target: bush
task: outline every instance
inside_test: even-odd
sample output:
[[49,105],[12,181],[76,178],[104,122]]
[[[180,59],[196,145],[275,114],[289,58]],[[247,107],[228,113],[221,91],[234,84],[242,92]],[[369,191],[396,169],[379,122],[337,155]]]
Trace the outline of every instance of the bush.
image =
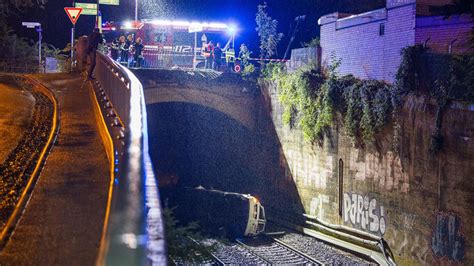
[[351,75],[339,76],[337,70],[341,62],[333,57],[331,65],[323,71],[314,65],[303,67],[292,73],[287,73],[282,64],[268,64],[261,75],[266,79],[277,81],[279,100],[283,107],[283,122],[292,128],[296,126],[302,130],[306,139],[312,143],[322,144],[327,133],[335,121],[334,117],[336,112],[342,115],[345,131],[355,146],[364,146],[374,142],[376,134],[393,119],[393,150],[399,151],[401,127],[400,122],[400,117],[404,96],[409,95],[423,95],[434,98],[438,105],[435,132],[432,136],[431,151],[436,154],[442,148],[443,138],[441,131],[441,118],[444,110],[450,101],[457,101],[474,102],[474,56],[461,56],[441,55],[426,53],[426,49],[418,45],[402,49],[402,61],[396,75],[396,81],[394,85],[390,85],[382,81],[372,80],[360,80]]
[[163,211],[163,216],[165,223],[165,229],[168,253],[169,261],[172,262],[189,263],[196,264],[203,263],[212,259],[211,253],[215,251],[216,247],[215,245],[207,246],[194,241],[200,241],[204,239],[199,232],[199,225],[195,222],[189,224],[185,226],[179,224],[174,215],[174,209],[165,208]]

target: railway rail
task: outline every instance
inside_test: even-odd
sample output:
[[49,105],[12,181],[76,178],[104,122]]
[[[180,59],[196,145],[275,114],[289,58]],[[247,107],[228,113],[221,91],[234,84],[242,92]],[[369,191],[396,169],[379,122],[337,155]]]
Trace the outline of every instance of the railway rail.
[[300,264],[309,265],[323,265],[332,264],[355,265],[376,265],[372,262],[330,246],[313,238],[292,232],[283,231],[278,233],[271,233],[251,238],[238,239],[234,242],[229,244],[220,243],[218,240],[212,239],[205,240],[211,245],[217,243],[218,247],[212,254],[214,261],[208,263],[219,265],[233,265],[237,264],[242,265],[253,264],[278,265],[282,264],[289,265]]
[[[261,235],[257,237],[242,239],[236,239],[235,243],[227,245],[219,243],[216,251],[211,254],[214,259],[214,264],[221,265],[233,265],[237,264],[242,265],[246,264],[259,265],[264,264],[266,265],[283,264],[290,265],[288,264],[323,265],[323,263],[317,259],[312,257],[281,241],[269,235]],[[207,240],[215,244],[218,240]]]
[[246,239],[239,239],[235,241],[257,256],[265,260],[266,263],[271,264],[278,264],[319,265],[323,265],[320,261],[316,259],[277,239],[269,235],[263,235],[256,238]]

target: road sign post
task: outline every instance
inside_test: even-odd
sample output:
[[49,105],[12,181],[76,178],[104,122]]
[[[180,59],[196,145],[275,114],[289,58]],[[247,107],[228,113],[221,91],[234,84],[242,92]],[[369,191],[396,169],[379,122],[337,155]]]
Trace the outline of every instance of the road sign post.
[[42,70],[42,38],[42,29],[40,25],[36,30],[38,32],[39,36],[38,49],[39,67],[39,71],[41,74]]
[[35,28],[39,35],[38,42],[38,72],[41,73],[42,73],[42,63],[41,65],[42,59],[42,33],[41,24],[37,22],[22,22],[22,26],[26,26],[28,28]]
[[75,23],[71,29],[71,56],[70,54],[71,60],[71,73],[74,68],[75,64],[74,63],[74,48],[75,32]]
[[71,21],[73,25],[73,26],[71,29],[71,72],[73,69],[75,64],[74,63],[74,41],[75,25],[83,9],[82,8],[72,7],[65,7],[64,9],[66,13]]

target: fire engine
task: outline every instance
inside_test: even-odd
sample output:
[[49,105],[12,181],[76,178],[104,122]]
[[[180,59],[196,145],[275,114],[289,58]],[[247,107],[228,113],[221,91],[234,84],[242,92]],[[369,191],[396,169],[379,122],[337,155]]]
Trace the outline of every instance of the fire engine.
[[210,22],[193,22],[174,20],[143,20],[141,21],[126,22],[119,25],[109,23],[104,25],[103,30],[109,40],[118,36],[132,34],[136,38],[141,38],[144,45],[143,53],[143,67],[152,68],[171,68],[175,67],[186,68],[204,68],[206,59],[210,57],[210,53],[205,49],[211,40],[215,46],[220,41],[222,52],[221,65],[230,67],[230,69],[234,69],[235,65],[235,49],[234,51],[236,27],[224,23]]

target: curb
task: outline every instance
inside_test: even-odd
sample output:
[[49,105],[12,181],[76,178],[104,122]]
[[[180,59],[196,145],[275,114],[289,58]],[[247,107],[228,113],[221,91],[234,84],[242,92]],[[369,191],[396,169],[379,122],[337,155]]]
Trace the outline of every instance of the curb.
[[115,177],[114,152],[115,149],[113,140],[109,131],[100,107],[94,88],[94,84],[90,84],[88,89],[90,98],[91,99],[97,124],[101,138],[109,160],[110,166],[110,179],[109,188],[106,211],[104,219],[104,222],[100,241],[99,252],[96,259],[96,265],[105,265],[105,255],[108,249],[108,245],[106,239],[107,232],[110,215],[113,193],[113,189]]

